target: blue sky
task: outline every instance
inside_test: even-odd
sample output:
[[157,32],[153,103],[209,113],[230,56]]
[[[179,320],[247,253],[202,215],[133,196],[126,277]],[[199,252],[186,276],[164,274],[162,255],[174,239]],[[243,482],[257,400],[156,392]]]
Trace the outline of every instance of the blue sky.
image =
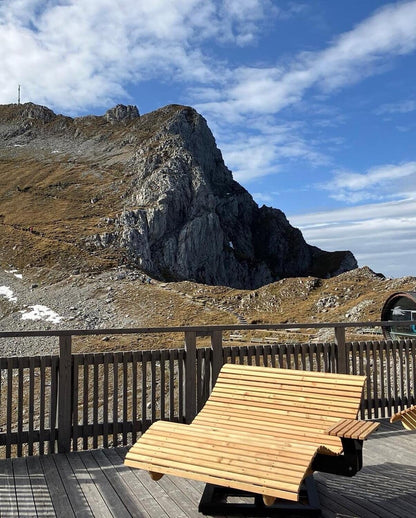
[[3,0],[0,4],[0,103],[16,102],[18,84],[22,84],[22,102],[33,101],[68,115],[101,114],[117,103],[136,104],[142,114],[170,103],[192,105],[207,119],[229,168],[260,205],[265,204],[283,210],[292,224],[300,228],[308,242],[327,250],[350,249],[360,264],[393,277],[415,274],[416,235],[416,1],[389,2],[381,0],[225,0],[221,1],[199,0]]

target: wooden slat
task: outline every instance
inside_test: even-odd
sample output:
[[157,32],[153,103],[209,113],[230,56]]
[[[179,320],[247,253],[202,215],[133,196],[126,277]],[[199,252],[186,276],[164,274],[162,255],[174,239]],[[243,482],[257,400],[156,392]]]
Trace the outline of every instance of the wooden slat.
[[357,383],[347,385],[346,383],[337,384],[330,382],[325,384],[318,378],[307,380],[295,377],[289,379],[285,376],[279,374],[275,377],[269,378],[259,375],[248,376],[241,373],[237,377],[236,373],[232,373],[224,372],[219,380],[222,387],[230,386],[234,388],[247,389],[249,388],[253,390],[260,391],[273,387],[273,391],[283,391],[291,392],[295,386],[297,392],[309,392],[313,389],[314,393],[321,394],[335,393],[347,397],[354,397],[362,392],[362,381]]
[[58,395],[58,377],[59,361],[59,357],[53,357],[51,365],[50,384],[49,401],[50,403],[49,420],[50,437],[48,447],[48,453],[55,453],[56,439],[57,415]]
[[73,471],[73,477],[76,481],[78,486],[82,487],[82,492],[85,496],[87,502],[93,516],[97,516],[105,518],[111,518],[113,515],[107,505],[94,481],[95,473],[89,473],[82,461],[82,452],[77,452],[66,456]]
[[[240,467],[247,474],[250,470],[250,466],[255,466],[251,471],[256,474],[263,472],[267,475],[274,471],[290,477],[290,473],[294,473],[293,477],[297,477],[299,473],[305,473],[305,455],[298,455],[298,450],[287,452],[277,456],[271,462],[271,454],[268,455],[266,450],[257,451],[248,453],[232,447],[231,443],[228,447],[215,445],[209,439],[208,444],[213,447],[202,450],[199,443],[189,441],[186,443],[181,437],[175,437],[175,454],[172,453],[172,441],[152,438],[141,442],[140,448],[134,448],[129,455],[129,459],[134,459],[135,455],[140,459],[146,452],[152,456],[152,452],[157,452],[157,457],[161,452],[165,452],[166,458],[173,458],[178,461],[181,458],[190,460],[196,463],[202,462],[206,463],[208,462],[216,466],[225,464],[227,470],[232,465]],[[180,452],[180,456],[175,455]]]
[[103,447],[107,448],[109,444],[109,396],[110,392],[109,385],[109,368],[110,358],[108,354],[104,355],[103,370],[103,433]]
[[[159,441],[176,440],[181,441],[181,437],[185,437],[190,443],[201,444],[204,436],[207,437],[206,441],[207,448],[211,448],[211,445],[222,447],[231,447],[236,443],[247,445],[256,452],[268,452],[272,455],[280,452],[291,451],[301,445],[302,441],[288,441],[277,438],[273,441],[269,441],[262,436],[259,437],[249,432],[230,430],[224,430],[222,434],[218,434],[219,428],[196,425],[189,426],[185,426],[181,423],[177,423],[157,422],[152,425],[152,433],[142,437],[143,441],[151,440],[153,436],[157,437]],[[135,448],[141,443],[137,442]],[[244,449],[243,453],[249,455]]]
[[169,356],[169,419],[173,422],[175,415],[175,387],[174,383],[175,377],[174,373],[175,371],[175,366],[174,359],[172,353]]
[[[288,500],[297,501],[298,497],[297,494],[298,488],[296,485],[284,484],[285,489],[280,489],[277,487],[270,487],[266,485],[266,481],[262,479],[256,479],[256,482],[242,475],[230,477],[226,478],[221,470],[199,468],[195,466],[195,472],[192,466],[190,470],[185,469],[181,463],[174,467],[168,466],[156,465],[150,462],[148,463],[144,462],[140,464],[140,468],[149,471],[160,469],[167,474],[203,481],[204,482],[242,490]],[[129,465],[130,460],[126,460],[124,464]]]
[[65,480],[59,471],[56,464],[51,456],[40,456],[39,460],[44,476],[46,485],[48,489],[47,494],[51,500],[55,516],[68,516],[68,518],[75,517],[66,487],[64,485]]
[[[30,456],[26,458],[26,462],[28,474],[28,478],[30,481],[30,485],[36,510],[36,516],[46,517],[47,516],[55,516],[54,508],[52,502],[50,494],[44,491],[44,488],[46,484],[46,478],[40,462],[40,457]],[[71,516],[69,512],[67,516]]]
[[396,413],[390,418],[390,422],[394,422],[402,419],[404,416],[409,415],[416,414],[416,405],[413,405],[400,411]]
[[[100,468],[102,473],[106,477],[98,481],[100,485],[100,491],[105,492],[107,500],[114,500],[118,504],[111,503],[109,505],[115,517],[124,516],[137,516],[137,513],[139,501],[135,496],[133,491],[128,488],[119,475],[119,471],[115,465],[110,461],[108,453],[103,450],[93,450],[86,455],[91,455],[95,462],[95,466],[92,462],[88,464],[85,462],[85,458],[83,453],[83,460],[87,469],[92,469],[95,471]],[[121,463],[117,455],[118,463]],[[111,484],[111,490],[108,489]],[[122,501],[122,507],[120,504]]]
[[132,438],[132,443],[136,442],[137,438],[137,433],[138,411],[138,375],[137,377],[138,371],[138,352],[134,350],[132,357],[132,367],[131,365],[132,378],[131,382],[132,388],[132,421],[133,425]]
[[243,377],[247,376],[251,379],[276,379],[277,375],[280,380],[284,380],[290,385],[297,385],[301,381],[303,386],[307,383],[319,382],[321,384],[333,384],[335,389],[337,385],[350,386],[360,386],[365,380],[365,376],[355,376],[332,373],[326,373],[310,371],[300,371],[288,369],[272,369],[265,367],[257,367],[253,366],[253,375],[250,375],[243,366],[228,364],[223,367],[221,373],[221,377],[226,377],[232,373],[237,374]]
[[[151,354],[151,382],[151,420],[153,423],[156,419],[157,399],[156,395],[157,393],[157,389],[156,366],[156,360],[154,354],[152,354],[156,351],[152,351]],[[122,444],[127,444],[126,442]]]
[[15,482],[13,474],[13,467],[11,459],[1,460],[0,481],[0,517],[2,514],[1,509],[5,510],[4,515],[8,517],[15,517],[19,516],[18,511],[18,506],[16,498],[15,486]]
[[[297,405],[289,404],[285,405],[282,401],[280,407],[267,401],[263,401],[258,398],[245,397],[245,404],[249,406],[253,403],[262,408],[275,409],[279,409],[290,414],[298,414],[300,410],[305,415],[319,415],[319,408],[311,408],[305,404],[299,404],[299,410],[296,410]],[[326,415],[341,418],[356,417],[357,411],[353,412],[346,410],[343,411],[330,409],[325,412]],[[224,404],[225,406],[234,402],[234,398],[223,398],[218,402],[214,397],[212,401]]]
[[83,445],[83,449],[88,449],[88,438],[87,427],[89,423],[89,406],[88,402],[89,396],[89,367],[87,359],[84,354],[83,375],[83,401],[82,406],[83,412],[82,433]]
[[72,420],[72,424],[73,428],[72,435],[72,447],[74,451],[78,451],[78,436],[79,414],[79,355],[73,355],[73,397]]
[[19,510],[19,516],[36,516],[36,508],[28,474],[27,464],[25,458],[18,458],[13,461],[14,483]]
[[[112,417],[113,421],[113,425],[118,422],[118,410],[119,388],[119,377],[118,364],[119,358],[117,353],[114,353],[113,358],[113,393],[112,397],[113,411],[113,415]],[[116,446],[118,445],[118,431],[116,425],[113,428],[113,445]]]
[[147,427],[147,367],[148,355],[146,351],[142,357],[141,380],[141,415],[143,426],[143,431],[145,431]]
[[22,456],[22,448],[23,444],[22,444],[23,420],[23,401],[24,397],[23,392],[24,377],[24,373],[22,365],[20,365],[17,372],[18,376],[18,381],[17,404],[17,434],[18,438],[17,445],[17,456]]
[[34,369],[35,371],[34,362],[34,358],[31,358],[29,365],[29,378],[28,411],[28,433],[29,437],[28,444],[28,452],[29,456],[34,454],[34,450],[33,446],[34,440],[34,430],[35,408],[34,400],[35,392],[35,384]]
[[39,421],[39,454],[42,455],[44,454],[45,440],[45,428],[46,394],[46,359],[44,356],[41,361],[40,368],[40,382]]
[[[109,465],[105,462],[102,466],[91,452],[83,452],[79,454],[83,465],[79,469],[80,475],[86,472],[93,473],[92,482],[95,485],[99,492],[102,502],[99,502],[99,513],[101,514],[96,513],[95,516],[102,516],[107,513],[111,516],[119,518],[126,518],[131,516],[120,497],[114,489],[110,481],[111,473],[108,472]],[[100,457],[98,454],[98,460],[99,462]]]
[[185,416],[184,401],[184,362],[185,360],[184,355],[184,351],[180,350],[179,352],[177,366],[178,364],[178,378],[177,382],[178,386],[178,417],[181,422]]
[[369,434],[379,427],[379,423],[375,422],[365,421],[359,421],[346,419],[341,421],[335,426],[328,430],[328,435],[334,435],[339,437],[343,437],[355,439],[365,440]]
[[95,355],[93,363],[93,387],[92,410],[93,434],[93,438],[92,445],[94,449],[98,447],[98,421],[99,399],[99,366],[97,360],[97,355]]
[[[307,468],[305,468],[305,458],[303,458],[303,466],[295,465],[291,458],[288,458],[285,465],[279,465],[276,463],[270,463],[267,465],[256,464],[252,467],[248,462],[247,458],[240,457],[220,456],[218,453],[208,457],[203,455],[192,455],[186,449],[182,451],[178,450],[173,456],[171,445],[158,445],[160,446],[142,444],[138,455],[134,451],[129,454],[128,458],[130,462],[147,463],[153,464],[159,473],[157,466],[179,467],[184,470],[194,470],[198,472],[205,470],[213,470],[224,478],[237,479],[241,473],[245,477],[251,477],[251,481],[257,484],[257,479],[263,479],[262,485],[273,486],[274,482],[278,480],[279,488],[289,487],[293,487],[297,490],[299,486],[299,482],[303,477]],[[283,487],[283,483],[289,485]]]
[[[64,513],[67,508],[70,516],[72,511],[75,516],[91,516],[91,508],[88,502],[90,495],[88,482],[90,478],[89,476],[83,478],[86,487],[86,491],[81,490],[79,481],[77,478],[70,459],[78,455],[77,451],[69,454],[60,454],[48,457],[48,460],[42,459],[42,463],[48,462],[48,470],[50,470],[49,478],[54,476],[53,461],[56,466],[56,474],[62,481],[62,488],[57,480],[56,483],[58,491],[58,495],[51,494],[55,509],[62,509]],[[59,498],[55,497],[59,495]]]
[[129,388],[129,370],[128,366],[129,366],[128,358],[127,354],[123,354],[123,368],[122,373],[123,371],[122,384],[123,384],[122,391],[122,409],[123,423],[122,442],[123,446],[127,444],[127,425],[129,413],[129,402],[128,398]]
[[160,419],[164,420],[166,418],[165,407],[166,401],[165,403],[166,387],[165,365],[167,353],[166,349],[161,351],[160,368],[160,380],[159,384],[160,390]]
[[10,439],[12,427],[12,413],[13,391],[13,380],[12,359],[9,357],[7,365],[7,398],[6,405],[7,409],[6,416],[7,414],[6,431],[7,432],[6,439],[6,457],[11,457],[11,439]]
[[[282,440],[277,437],[272,439],[266,435],[258,437],[252,433],[239,430],[223,430],[223,434],[219,434],[219,428],[196,425],[186,426],[180,423],[163,423],[159,422],[152,425],[152,433],[161,440],[165,437],[174,437],[177,441],[182,436],[187,438],[191,442],[202,444],[208,448],[214,445],[230,447],[236,441],[242,443],[252,450],[258,452],[269,452],[269,454],[283,454],[287,449],[291,450],[293,444],[296,444],[299,450],[302,442],[295,439],[291,441]],[[209,443],[203,439],[204,435],[209,435]],[[140,444],[139,440],[136,445]]]
[[329,391],[323,394],[315,393],[311,394],[301,390],[298,392],[283,390],[278,390],[274,391],[274,387],[270,386],[267,390],[247,387],[247,390],[241,390],[241,388],[221,385],[212,393],[211,397],[219,400],[221,398],[232,398],[238,400],[244,400],[248,394],[252,399],[257,398],[263,400],[278,402],[285,405],[290,404],[293,402],[299,403],[307,401],[312,409],[315,405],[320,408],[326,404],[331,403],[331,408],[346,407],[357,409],[361,398],[359,393],[359,398],[345,397],[343,394],[339,395],[335,392],[331,394]]
[[[334,453],[341,452],[341,442],[332,440],[323,429],[311,429],[306,424],[303,426],[292,426],[291,423],[284,423],[275,425],[263,422],[257,424],[254,420],[250,423],[242,419],[240,420],[235,419],[231,421],[228,420],[221,422],[221,430],[241,430],[242,428],[248,432],[255,433],[259,435],[267,435],[274,438],[285,438],[288,440],[295,440],[312,441],[319,446],[324,445],[330,448],[334,448]],[[197,425],[209,426],[212,421],[208,420],[198,420]]]

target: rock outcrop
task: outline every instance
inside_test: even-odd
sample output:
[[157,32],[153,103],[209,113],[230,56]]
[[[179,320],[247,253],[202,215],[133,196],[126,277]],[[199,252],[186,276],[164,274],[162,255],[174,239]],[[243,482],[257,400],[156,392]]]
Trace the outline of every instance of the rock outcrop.
[[106,120],[112,122],[114,121],[119,122],[125,120],[130,120],[140,117],[139,112],[136,106],[132,105],[125,106],[121,104],[117,104],[114,108],[109,109],[104,116]]
[[358,266],[351,252],[328,253],[306,244],[300,231],[292,227],[281,210],[265,207],[259,208],[248,192],[232,179],[232,175],[225,165],[205,120],[191,108],[178,106],[163,128],[138,149],[128,166],[132,176],[127,205],[133,208],[123,212],[116,220],[117,230],[108,241],[127,251],[130,259],[153,276],[171,280],[188,279],[207,284],[220,284],[238,287],[254,288],[284,277],[311,275],[332,276]]
[[[174,105],[140,116],[136,107],[119,105],[99,117],[82,117],[75,119],[55,115],[46,108],[38,107],[42,128],[37,131],[32,119],[37,113],[34,106],[16,105],[3,112],[18,114],[20,131],[13,134],[6,131],[14,122],[6,122],[0,106],[0,133],[8,136],[8,147],[24,144],[26,153],[51,150],[45,159],[59,161],[67,168],[69,163],[84,163],[79,173],[72,172],[67,185],[59,181],[60,197],[65,190],[77,189],[78,196],[87,198],[94,208],[93,213],[85,208],[82,228],[86,229],[85,220],[91,214],[91,224],[84,235],[76,235],[77,245],[93,255],[104,254],[142,270],[151,276],[166,280],[193,280],[200,283],[255,288],[286,277],[307,276],[330,277],[357,267],[356,260],[350,252],[326,252],[306,243],[300,231],[290,225],[282,211],[256,204],[250,194],[232,178],[204,118],[190,107]],[[87,162],[97,176],[96,194],[91,195],[91,185],[83,187],[86,178],[92,175],[84,170]],[[40,192],[31,185],[27,196]],[[14,156],[22,150],[13,148]],[[64,229],[71,229],[71,221]]]

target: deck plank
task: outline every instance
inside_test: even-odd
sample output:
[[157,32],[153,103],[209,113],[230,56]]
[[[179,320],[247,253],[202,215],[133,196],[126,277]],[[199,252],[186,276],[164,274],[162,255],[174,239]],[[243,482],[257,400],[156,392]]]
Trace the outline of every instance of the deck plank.
[[9,518],[18,516],[18,511],[16,495],[12,459],[6,459],[1,461],[0,478],[0,501],[1,503],[0,516]]
[[28,471],[27,466],[26,458],[23,457],[14,459],[13,463],[14,479],[17,503],[19,516],[36,516],[36,509],[33,495]]
[[[76,517],[86,518],[93,516],[86,497],[80,487],[70,463],[66,455],[64,454],[60,454],[56,455],[45,457],[48,458],[55,462],[58,473],[61,479],[71,506]],[[59,516],[64,516],[64,514],[59,514]]]
[[[154,505],[152,496],[138,483],[136,478],[130,469],[126,468],[122,463],[120,457],[115,449],[107,449],[103,451],[104,455],[113,466],[121,485],[123,485],[122,496],[125,500],[128,500],[126,504],[128,508],[132,507],[136,514],[140,518],[150,518],[155,515],[154,509],[158,504]],[[150,501],[150,506],[146,504]]]
[[140,482],[140,475],[143,476],[148,474],[134,472],[130,469],[123,465],[123,463],[125,449],[104,450],[106,456],[110,459],[114,466],[117,466],[117,470],[128,488],[131,492],[139,501],[138,509],[142,514],[144,516],[152,518],[158,516],[162,518],[169,518],[152,495]]
[[39,460],[45,479],[45,483],[49,493],[55,514],[55,516],[63,516],[64,512],[68,518],[75,517],[71,502],[68,496],[68,488],[66,488],[61,477],[63,476],[63,471],[59,472],[56,464],[52,456],[40,456]]
[[55,517],[55,512],[50,493],[39,457],[30,456],[26,458],[27,467],[31,488],[37,516],[48,517]]
[[[119,464],[115,466],[103,450],[93,450],[91,454],[95,461],[101,468],[108,482],[111,486],[113,491],[117,497],[122,503],[125,509],[116,514],[116,516],[129,516],[137,514],[137,507],[140,502],[135,496],[123,479],[119,474],[120,474],[119,468],[123,470],[123,466]],[[143,518],[147,518],[147,514],[143,513]]]
[[66,455],[71,466],[80,489],[83,493],[88,503],[91,510],[92,516],[100,516],[103,518],[109,518],[113,516],[101,494],[95,485],[91,475],[85,467],[78,452],[74,452]]
[[[107,516],[145,518],[203,518],[197,507],[204,488],[203,483],[176,477],[165,476],[158,482],[152,481],[147,472],[126,467],[123,463],[127,448],[118,448],[4,460],[0,460],[0,517],[52,516],[85,518]],[[416,504],[416,432],[404,431],[400,424],[384,422],[364,445],[364,467],[356,476],[351,478],[319,473],[315,474],[321,501],[323,518],[401,518],[414,515]]]
[[99,492],[104,503],[110,514],[118,518],[126,518],[131,516],[126,507],[107,477],[104,471],[106,468],[105,463],[98,463],[91,451],[79,452],[79,456],[85,467],[90,475],[92,481]]

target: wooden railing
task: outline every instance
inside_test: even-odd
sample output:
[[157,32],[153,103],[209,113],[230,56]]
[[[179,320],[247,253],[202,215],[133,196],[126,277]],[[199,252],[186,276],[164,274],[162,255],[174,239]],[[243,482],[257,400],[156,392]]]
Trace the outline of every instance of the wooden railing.
[[[59,354],[46,356],[0,358],[0,454],[7,457],[48,453],[129,444],[154,421],[160,419],[182,422],[191,422],[206,400],[224,362],[255,364],[286,368],[358,374],[366,374],[367,380],[361,410],[361,418],[386,417],[399,409],[415,402],[414,384],[416,376],[416,341],[384,341],[346,342],[346,329],[391,326],[391,322],[350,323],[251,325],[58,331],[0,332],[1,343],[6,344],[9,338],[50,336],[56,337]],[[184,337],[184,348],[76,354],[72,352],[72,340],[74,336],[98,335],[136,335],[149,334],[178,333]],[[334,328],[334,341],[329,343],[274,343],[272,338],[257,340],[255,344],[228,345],[223,337],[230,332],[267,331],[326,328]],[[198,337],[209,337],[211,346],[197,347]]]

